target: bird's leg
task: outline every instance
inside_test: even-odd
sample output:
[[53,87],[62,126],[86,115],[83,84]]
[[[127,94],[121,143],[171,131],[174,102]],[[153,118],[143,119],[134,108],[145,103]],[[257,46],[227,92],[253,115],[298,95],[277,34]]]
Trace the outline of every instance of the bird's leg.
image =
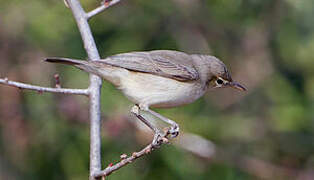
[[151,110],[148,108],[145,109],[145,110],[150,113],[154,116],[171,125],[170,130],[169,128],[168,132],[171,136],[169,137],[173,138],[177,137],[179,133],[179,127],[177,123],[163,116],[156,112]]
[[138,105],[136,105],[132,107],[131,112],[133,114],[146,125],[154,132],[154,137],[152,143],[153,146],[158,146],[156,147],[160,146],[163,140],[163,138],[162,134],[159,129],[147,120],[142,116],[140,114],[140,110]]

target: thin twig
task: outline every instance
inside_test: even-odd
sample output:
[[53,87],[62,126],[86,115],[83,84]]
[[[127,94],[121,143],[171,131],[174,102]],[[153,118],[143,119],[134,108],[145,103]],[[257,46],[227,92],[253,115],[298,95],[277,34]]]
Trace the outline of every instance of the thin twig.
[[39,93],[48,92],[57,93],[68,94],[83,95],[88,96],[89,94],[89,93],[88,89],[76,89],[58,88],[53,88],[38,86],[22,83],[14,81],[7,80],[9,79],[7,78],[3,78],[5,79],[0,79],[0,84],[2,84],[14,87],[21,89],[33,90],[39,92]]
[[87,19],[89,19],[94,16],[100,13],[109,7],[121,1],[119,0],[106,0],[102,2],[101,6],[100,6],[97,8],[87,13],[86,12]]
[[55,80],[55,87],[57,88],[61,88],[61,85],[60,78],[59,74],[55,74],[54,76]]
[[110,164],[108,167],[101,171],[95,173],[94,176],[96,179],[101,177],[105,177],[125,166],[133,162],[137,159],[152,152],[152,151],[157,149],[161,147],[161,145],[169,143],[169,141],[166,136],[169,134],[165,134],[162,138],[162,140],[159,145],[160,146],[153,146],[153,144],[151,143],[141,150],[137,152],[134,152],[128,157],[124,154],[120,156],[121,158],[119,162],[115,164]]

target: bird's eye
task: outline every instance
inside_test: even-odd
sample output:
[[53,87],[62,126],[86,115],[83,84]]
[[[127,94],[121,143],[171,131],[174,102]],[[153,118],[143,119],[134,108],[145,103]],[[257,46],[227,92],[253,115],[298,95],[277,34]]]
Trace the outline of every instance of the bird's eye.
[[224,82],[220,79],[218,79],[216,80],[217,84],[222,85],[223,83]]

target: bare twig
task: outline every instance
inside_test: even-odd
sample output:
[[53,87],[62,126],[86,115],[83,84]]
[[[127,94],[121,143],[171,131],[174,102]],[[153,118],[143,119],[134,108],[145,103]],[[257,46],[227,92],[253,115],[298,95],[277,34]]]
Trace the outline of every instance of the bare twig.
[[153,146],[153,144],[150,144],[138,152],[133,152],[129,157],[125,154],[123,154],[120,156],[120,160],[118,163],[114,164],[111,163],[108,167],[101,171],[95,173],[94,176],[96,178],[104,177],[108,176],[112,173],[125,166],[133,162],[137,159],[152,152],[152,151],[161,147],[161,145],[166,144],[170,141],[165,137],[169,134],[165,134],[162,139],[161,144],[158,146]]
[[100,13],[109,7],[121,1],[119,0],[104,0],[101,5],[102,6],[100,6],[97,8],[91,11],[86,14],[87,18],[88,19],[89,19],[94,16]]
[[67,94],[83,95],[88,96],[89,94],[89,93],[88,89],[76,89],[58,88],[51,88],[47,87],[37,86],[32,85],[8,80],[8,78],[3,78],[5,79],[0,79],[0,84],[2,84],[14,87],[21,89],[33,90],[39,92],[39,93],[48,92],[58,93]]
[[61,85],[60,78],[59,74],[55,74],[54,76],[56,84],[55,85],[56,88],[61,88]]
[[67,8],[69,8],[69,6],[67,2],[67,0],[63,0],[64,3]]

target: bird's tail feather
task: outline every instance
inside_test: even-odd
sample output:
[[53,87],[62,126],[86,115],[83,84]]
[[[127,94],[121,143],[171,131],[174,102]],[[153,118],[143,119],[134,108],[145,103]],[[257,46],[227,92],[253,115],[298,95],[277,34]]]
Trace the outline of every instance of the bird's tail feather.
[[106,64],[93,61],[88,61],[73,59],[67,58],[53,57],[49,57],[45,59],[45,62],[57,63],[75,66],[76,67],[84,71],[95,74],[101,77],[117,86],[119,86],[121,77],[124,73],[119,72],[122,70],[123,72],[123,69],[114,67]]
[[126,73],[120,72],[124,70],[121,68],[113,67],[113,66],[102,63],[100,63],[96,61],[89,61],[79,60],[67,58],[54,57],[50,57],[45,59],[45,62],[57,63],[69,65],[72,65],[84,71],[98,75],[117,86],[121,85],[120,84],[120,80],[121,76]]
[[85,62],[81,60],[77,60],[68,58],[52,57],[47,58],[45,60],[46,62],[57,63],[72,65],[80,65],[84,63]]

